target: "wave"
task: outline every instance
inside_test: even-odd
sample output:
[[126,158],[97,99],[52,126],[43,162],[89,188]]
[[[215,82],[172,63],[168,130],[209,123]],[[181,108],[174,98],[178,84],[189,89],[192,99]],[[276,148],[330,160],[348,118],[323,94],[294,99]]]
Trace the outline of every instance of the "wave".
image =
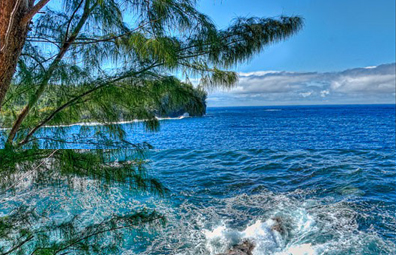
[[[396,225],[395,204],[391,201],[362,198],[362,189],[347,184],[338,190],[332,190],[328,187],[319,186],[323,179],[346,179],[353,175],[359,175],[365,172],[371,177],[371,172],[357,170],[351,171],[336,164],[332,175],[323,175],[331,171],[327,167],[315,173],[317,184],[303,189],[293,188],[294,191],[270,191],[262,185],[254,185],[260,182],[255,177],[257,172],[253,171],[249,174],[246,170],[235,176],[236,170],[229,164],[231,159],[246,165],[254,156],[246,152],[227,152],[225,158],[214,152],[205,154],[188,151],[183,154],[164,150],[167,156],[166,164],[169,171],[157,176],[162,180],[179,168],[181,175],[172,175],[172,182],[163,182],[171,188],[179,185],[181,189],[174,189],[171,200],[134,196],[128,188],[114,187],[104,193],[99,185],[96,189],[88,184],[79,190],[79,180],[74,185],[77,189],[71,197],[68,188],[58,189],[56,193],[50,188],[33,192],[29,189],[27,195],[32,196],[31,201],[22,196],[7,198],[8,202],[3,202],[3,208],[8,208],[7,204],[24,201],[28,204],[39,204],[44,209],[51,200],[63,206],[51,206],[60,210],[56,214],[57,219],[69,217],[76,212],[81,213],[83,220],[99,222],[107,215],[125,210],[125,205],[131,212],[136,208],[153,208],[167,217],[168,223],[164,228],[147,230],[142,228],[140,233],[128,232],[119,248],[123,251],[123,255],[134,254],[214,255],[228,251],[232,246],[247,240],[255,244],[253,255],[304,255],[396,254]],[[231,177],[240,183],[249,179],[247,185],[256,187],[237,191],[237,187],[229,182],[226,186],[208,173],[208,166],[235,174]],[[283,155],[281,151],[273,154],[268,151],[263,151],[270,158],[260,158],[261,161],[280,160],[281,156],[285,156],[283,160],[290,163],[291,157],[296,162],[304,162],[300,156],[306,152],[296,152]],[[324,151],[319,153],[310,152],[311,157],[317,158],[318,162],[329,162],[329,158],[323,157],[335,152]],[[385,167],[386,155],[360,151],[365,158],[381,157],[382,169],[390,169]],[[177,168],[171,161],[177,159],[184,164],[195,163],[189,172],[179,164]],[[289,177],[279,165],[274,173],[278,174],[281,180]],[[275,186],[284,185],[274,181],[264,183],[266,187],[275,190]],[[388,186],[383,181],[387,180],[384,176],[376,189],[387,190]],[[354,158],[348,153],[348,161],[352,164],[362,158]],[[290,182],[296,183],[300,175],[296,174]],[[67,197],[74,201],[58,200],[58,197]],[[223,167],[216,166],[216,162],[223,162]],[[211,174],[218,176],[219,171],[213,170]],[[345,194],[344,198],[337,197],[337,193]],[[318,163],[306,157],[314,166]],[[339,162],[338,158],[331,157],[333,162]],[[194,174],[205,180],[194,179]],[[161,171],[160,167],[154,167],[155,171]],[[267,177],[271,177],[271,173],[266,170]],[[330,192],[324,197],[323,190]],[[164,158],[163,153],[157,156]],[[342,172],[348,175],[338,175]],[[216,190],[214,186],[222,188]],[[391,197],[393,193],[386,193]],[[182,181],[188,177],[193,178]]]
[[[120,125],[125,124],[138,123],[148,121],[145,119],[133,119],[135,120],[125,121],[121,121],[105,123],[95,122],[81,122],[72,124],[64,125],[55,125],[51,126],[49,125],[43,127],[64,127],[83,126],[96,126],[115,125]],[[187,118],[192,118],[189,116],[180,116],[178,117],[156,117],[156,119],[160,121],[167,120],[179,120]]]
[[[359,221],[368,217],[367,208],[362,212],[356,208],[356,204],[345,201],[332,201],[324,198],[306,199],[301,191],[284,194],[278,194],[266,191],[260,194],[250,195],[243,194],[230,198],[208,201],[209,206],[197,206],[185,203],[173,212],[175,218],[171,220],[170,225],[148,248],[149,253],[143,254],[160,254],[171,249],[171,254],[208,254],[213,255],[223,253],[235,245],[247,240],[255,245],[253,255],[283,255],[350,254],[396,254],[395,243],[384,239],[381,234],[372,229],[364,230],[364,223]],[[169,243],[179,243],[184,245],[170,247]],[[376,215],[384,220],[384,216]],[[277,225],[282,222],[281,228]],[[394,215],[391,221],[395,220]]]

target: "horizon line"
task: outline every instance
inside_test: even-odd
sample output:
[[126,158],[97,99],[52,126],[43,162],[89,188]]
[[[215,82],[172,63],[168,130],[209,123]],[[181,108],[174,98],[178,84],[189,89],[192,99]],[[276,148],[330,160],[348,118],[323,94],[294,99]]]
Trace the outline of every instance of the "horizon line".
[[239,105],[229,106],[207,106],[207,108],[222,108],[245,107],[278,107],[297,106],[362,106],[366,105],[375,106],[375,105],[380,106],[380,105],[387,106],[396,106],[396,103],[376,103],[356,104],[352,104],[342,103],[340,104],[302,104],[278,105],[243,105],[237,106]]

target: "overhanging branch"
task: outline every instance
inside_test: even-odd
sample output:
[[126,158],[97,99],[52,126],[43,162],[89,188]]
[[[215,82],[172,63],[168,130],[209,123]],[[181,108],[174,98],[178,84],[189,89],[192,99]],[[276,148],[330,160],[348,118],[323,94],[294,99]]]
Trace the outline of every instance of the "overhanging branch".
[[21,22],[22,22],[23,25],[26,25],[34,16],[36,14],[51,0],[41,0],[35,5],[26,13]]
[[103,81],[97,86],[77,96],[65,103],[59,107],[46,118],[30,131],[26,136],[24,140],[19,143],[20,146],[25,144],[29,142],[30,141],[30,137],[39,129],[51,120],[57,114],[66,108],[77,102],[81,99],[91,94],[96,91],[101,89],[107,86],[123,79],[131,77],[138,74],[146,71],[160,65],[161,64],[154,64],[144,69],[137,72],[128,72],[123,75],[111,78],[105,81]]

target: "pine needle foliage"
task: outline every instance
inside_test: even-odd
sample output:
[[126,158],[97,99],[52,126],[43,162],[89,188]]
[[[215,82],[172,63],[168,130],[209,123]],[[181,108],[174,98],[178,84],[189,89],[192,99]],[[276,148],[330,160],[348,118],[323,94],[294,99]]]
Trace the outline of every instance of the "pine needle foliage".
[[[0,218],[0,238],[2,246],[0,246],[0,255],[13,254],[51,255],[60,254],[116,254],[122,251],[120,248],[125,241],[124,236],[131,233],[140,231],[136,227],[160,225],[164,225],[166,221],[163,215],[145,210],[127,215],[112,215],[99,222],[85,226],[83,220],[78,216],[73,217],[62,221],[48,220],[43,220],[48,218],[47,212],[38,212],[22,206],[5,217]],[[29,226],[36,226],[30,229]]]
[[[205,110],[206,90],[217,88],[230,88],[238,82],[238,76],[231,68],[248,60],[267,46],[285,39],[299,31],[303,24],[301,17],[256,18],[236,18],[227,29],[218,29],[208,16],[198,11],[195,0],[64,0],[50,2],[33,20],[11,85],[1,106],[0,119],[0,146],[5,147],[0,152],[0,171],[1,203],[9,196],[28,188],[51,187],[55,190],[65,187],[71,190],[79,189],[85,193],[91,185],[105,193],[113,187],[127,187],[130,193],[146,192],[162,196],[167,193],[167,189],[157,180],[149,176],[145,168],[145,150],[152,148],[147,144],[133,144],[125,140],[126,132],[117,122],[121,121],[142,120],[147,130],[156,131],[160,128],[157,117],[182,108],[191,113],[203,114]],[[0,254],[117,254],[127,231],[148,223],[164,224],[164,216],[152,210],[127,210],[122,214],[109,215],[101,221],[85,224],[79,215],[60,221],[51,220],[50,213],[37,206],[16,203],[0,210]],[[79,134],[74,138],[67,137],[68,125],[82,122],[96,122],[102,125],[81,128]],[[63,150],[67,148],[82,148],[84,142],[98,150]],[[92,135],[91,139],[80,140],[88,133]],[[194,87],[191,79],[199,81]],[[56,126],[56,128],[43,128],[47,126]]]
[[[64,0],[61,6],[49,6],[34,20],[20,59],[14,82],[2,106],[2,126],[9,128],[4,143],[14,146],[28,148],[39,130],[46,125],[56,125],[79,121],[82,117],[82,109],[90,109],[92,119],[98,122],[109,124],[119,120],[122,112],[129,119],[133,118],[147,120],[148,128],[155,130],[158,126],[155,122],[156,107],[160,98],[166,93],[171,107],[176,104],[181,105],[191,104],[191,88],[189,78],[199,79],[200,90],[217,87],[232,87],[238,81],[236,73],[226,69],[248,60],[270,44],[283,40],[297,32],[302,26],[302,19],[298,17],[260,18],[236,18],[228,28],[219,31],[208,16],[197,11],[195,1],[177,0],[152,0],[148,1],[134,0]],[[116,133],[122,138],[122,132],[117,129]],[[179,81],[181,77],[188,82]]]
[[[34,193],[40,193],[47,189],[60,193],[63,187],[71,191],[75,190],[84,193],[95,188],[94,196],[101,196],[110,190],[119,187],[126,187],[129,196],[136,194],[152,194],[160,196],[165,196],[169,192],[158,180],[149,176],[145,168],[145,153],[146,147],[142,147],[134,150],[37,150],[33,149],[17,151],[5,150],[0,151],[0,158],[4,159],[0,171],[0,184],[1,188],[0,201],[0,254],[100,254],[104,252],[111,254],[119,253],[125,240],[132,235],[136,235],[139,229],[148,227],[152,229],[163,225],[166,221],[164,216],[153,209],[141,208],[115,208],[119,212],[104,216],[93,222],[87,220],[87,216],[83,216],[77,212],[68,217],[53,217],[59,214],[65,214],[56,205],[50,206],[39,206],[23,198],[21,203],[16,199],[10,201],[10,197],[15,197],[15,194]],[[73,196],[61,198],[62,202],[76,203]]]

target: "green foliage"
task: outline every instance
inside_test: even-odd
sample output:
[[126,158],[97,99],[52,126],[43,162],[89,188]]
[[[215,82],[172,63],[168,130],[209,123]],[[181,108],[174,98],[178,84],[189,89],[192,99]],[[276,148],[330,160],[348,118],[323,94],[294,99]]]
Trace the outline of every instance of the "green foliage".
[[[22,206],[5,217],[0,218],[0,238],[2,246],[0,248],[0,254],[4,255],[9,254],[33,254],[37,255],[74,254],[100,254],[106,251],[110,254],[114,254],[121,251],[121,247],[125,240],[125,235],[138,231],[137,227],[148,226],[162,225],[166,223],[165,217],[153,211],[143,210],[134,213],[107,217],[99,222],[87,225],[80,216],[75,216],[69,219],[57,220],[49,220],[46,212],[36,213],[38,212]],[[34,228],[29,228],[29,226],[34,226]]]
[[[233,66],[248,60],[267,46],[291,36],[302,28],[302,19],[298,17],[280,17],[275,19],[257,18],[237,18],[227,29],[219,30],[207,16],[197,11],[195,0],[63,0],[62,7],[48,7],[34,18],[13,81],[0,111],[0,146],[6,146],[0,153],[0,185],[2,189],[0,211],[0,254],[112,254],[117,253],[126,231],[147,223],[164,223],[164,217],[156,212],[148,209],[132,210],[125,208],[124,212],[105,216],[100,221],[88,222],[77,214],[70,218],[54,220],[52,208],[45,210],[41,207],[26,202],[9,204],[7,197],[31,189],[38,193],[43,187],[50,188],[55,193],[64,188],[88,192],[94,186],[102,196],[115,187],[127,187],[130,193],[146,192],[163,196],[167,191],[158,180],[151,178],[144,168],[145,162],[144,151],[151,147],[147,144],[132,144],[124,140],[126,132],[116,121],[142,119],[148,130],[156,131],[159,127],[158,117],[183,108],[193,114],[202,114],[205,109],[206,90],[216,88],[230,88],[238,82],[237,74],[229,69]],[[66,137],[67,127],[61,126],[80,122],[97,122],[101,124],[94,127],[82,127],[76,139],[71,140]],[[101,150],[62,150],[62,148],[81,148],[84,134],[93,130],[95,135],[87,142]],[[48,131],[41,129],[49,125],[59,126]],[[191,79],[198,80],[196,86],[192,85]]]
[[[86,97],[76,98],[75,95],[84,94],[85,90],[96,89],[98,85],[85,84],[85,86],[68,88],[69,95],[59,96],[64,93],[64,86],[55,84],[49,85],[49,90],[46,96],[40,101],[32,114],[28,116],[15,140],[19,143],[25,139],[30,126],[42,127],[40,125],[63,126],[55,130],[53,136],[48,138],[45,147],[58,148],[67,145],[63,137],[64,132],[68,129],[67,125],[78,123],[91,122],[101,123],[106,125],[97,127],[99,132],[104,131],[112,139],[105,139],[103,147],[133,147],[133,145],[120,142],[124,139],[125,132],[117,122],[122,121],[129,121],[137,119],[144,119],[143,124],[150,130],[158,130],[159,126],[158,116],[164,116],[173,111],[183,108],[185,112],[195,115],[202,115],[206,109],[205,101],[206,92],[189,84],[184,83],[171,76],[165,76],[142,79],[125,79],[113,84],[104,83],[98,92]],[[13,111],[3,113],[3,127],[12,127]],[[32,147],[37,140],[33,137],[28,137]],[[22,109],[23,104],[13,105],[17,109]],[[56,111],[66,105],[68,110]],[[75,101],[69,104],[71,100]]]
[[[203,106],[191,103],[197,101],[191,91],[190,78],[199,79],[200,90],[221,87],[231,88],[237,81],[237,75],[233,71],[224,70],[249,59],[268,45],[286,38],[297,32],[302,27],[302,19],[298,17],[281,17],[277,19],[257,18],[237,18],[229,28],[219,31],[209,18],[195,9],[195,1],[175,0],[155,0],[151,1],[129,0],[64,0],[62,8],[52,9],[48,7],[44,13],[35,18],[20,60],[13,85],[4,104],[1,121],[3,127],[12,127],[8,135],[7,143],[20,146],[34,142],[36,133],[43,125],[55,125],[79,122],[89,115],[89,120],[112,125],[122,116],[126,119],[143,119],[147,121],[149,129],[156,130],[158,126],[155,119],[155,112],[164,110],[155,107],[174,108],[188,105],[195,109]],[[119,134],[119,140],[122,140],[122,131],[115,127],[108,128]],[[165,95],[169,105],[160,102]],[[187,82],[180,82],[181,77]]]
[[[149,176],[145,168],[145,151],[148,147],[143,145],[135,150],[35,150],[0,150],[0,182],[2,189],[0,196],[0,209],[6,216],[0,216],[0,254],[64,254],[72,251],[78,254],[96,254],[100,251],[108,250],[113,253],[121,249],[123,241],[129,239],[125,237],[137,233],[130,233],[148,224],[152,228],[163,225],[165,221],[164,216],[152,209],[142,208],[130,208],[126,205],[120,204],[120,208],[115,208],[118,213],[105,214],[99,219],[93,221],[77,211],[71,215],[61,218],[53,216],[65,214],[63,207],[58,208],[56,200],[51,202],[46,206],[38,206],[28,201],[30,196],[24,197],[20,203],[15,195],[24,194],[28,189],[33,195],[50,190],[50,194],[44,195],[49,200],[54,192],[60,194],[65,187],[72,195],[76,189],[79,193],[92,193],[92,198],[103,196],[111,189],[124,187],[129,196],[136,194],[155,194],[161,196],[167,195],[168,191],[159,181]],[[72,204],[76,202],[75,197],[61,197],[61,203],[67,202]],[[9,198],[14,196],[13,201]]]
[[145,152],[150,146],[146,144],[135,145],[136,149],[102,150],[39,150],[35,149],[27,150],[0,150],[0,157],[1,161],[0,172],[0,186],[9,190],[14,188],[21,180],[21,175],[27,173],[29,176],[30,183],[45,185],[55,184],[57,186],[65,184],[72,188],[75,183],[76,178],[84,182],[85,179],[96,180],[96,182],[90,183],[99,187],[106,188],[113,185],[120,184],[126,185],[130,191],[142,191],[162,195],[167,192],[166,188],[161,185],[157,180],[148,176],[145,169],[146,159]]

